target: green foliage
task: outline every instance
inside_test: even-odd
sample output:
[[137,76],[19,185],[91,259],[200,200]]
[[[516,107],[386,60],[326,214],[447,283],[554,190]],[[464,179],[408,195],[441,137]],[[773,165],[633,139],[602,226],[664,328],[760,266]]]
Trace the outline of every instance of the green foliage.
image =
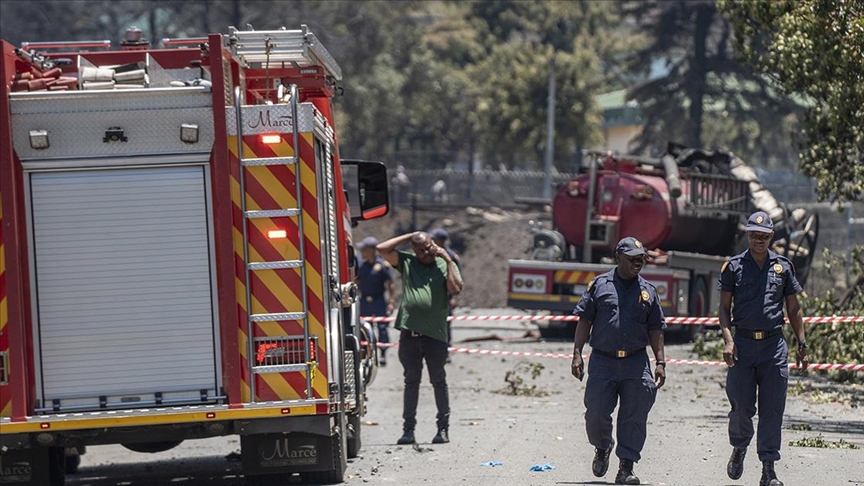
[[508,384],[505,388],[493,392],[500,394],[518,396],[545,397],[551,393],[538,388],[536,384],[527,385],[525,377],[524,379],[522,374],[529,374],[532,381],[538,379],[545,368],[541,363],[535,363],[519,362],[513,369],[506,372],[504,380]]
[[792,142],[787,135],[797,124],[801,108],[773,87],[769,81],[735,59],[732,50],[734,37],[732,25],[718,12],[714,1],[671,2],[659,0],[624,1],[625,16],[634,22],[645,41],[641,48],[632,52],[629,61],[629,71],[649,78],[630,91],[629,97],[638,102],[646,121],[646,126],[638,140],[638,148],[662,151],[669,140],[696,147],[715,147],[733,151],[745,161],[757,161],[765,165],[785,165],[796,156]]
[[817,193],[820,198],[834,201],[859,200],[864,196],[864,90],[860,89],[864,81],[864,3],[859,0],[759,0],[744,2],[729,0],[720,0],[720,7],[728,15],[735,27],[740,52],[756,69],[775,79],[788,92],[807,97],[811,105],[803,126],[804,142],[800,156],[801,172],[817,179]]
[[855,450],[860,449],[860,446],[847,442],[843,439],[836,441],[830,441],[826,440],[820,435],[813,438],[804,438],[797,440],[790,441],[788,445],[795,447],[827,448],[832,449],[851,449]]

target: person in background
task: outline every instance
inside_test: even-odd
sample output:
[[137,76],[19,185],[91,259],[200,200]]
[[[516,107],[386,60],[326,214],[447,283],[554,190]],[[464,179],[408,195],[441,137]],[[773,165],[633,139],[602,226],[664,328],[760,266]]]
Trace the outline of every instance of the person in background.
[[[750,215],[745,230],[748,236],[749,248],[722,265],[718,285],[720,293],[719,318],[721,331],[725,342],[724,359],[728,366],[726,385],[726,391],[730,404],[728,435],[733,451],[727,466],[727,475],[735,481],[742,476],[746,451],[754,435],[753,418],[758,409],[759,414],[757,444],[757,452],[763,467],[760,486],[783,486],[774,469],[774,463],[780,459],[781,434],[788,382],[788,347],[782,331],[784,320],[784,303],[792,329],[797,340],[796,362],[799,367],[808,368],[807,345],[802,315],[797,296],[803,289],[796,277],[792,262],[769,249],[773,234],[773,223],[767,213],[760,211]],[[735,328],[734,338],[730,328]]]
[[[657,390],[664,385],[666,376],[663,330],[666,325],[655,287],[639,275],[645,263],[645,249],[640,241],[632,237],[625,237],[618,242],[615,252],[616,268],[598,276],[589,283],[573,313],[579,316],[575,337],[574,354],[570,372],[581,381],[585,374],[582,353],[584,345],[590,338],[591,351],[589,372],[584,396],[586,428],[589,441],[596,449],[591,471],[597,477],[603,477],[608,470],[609,458],[614,447],[612,413],[620,401],[617,424],[618,447],[615,452],[620,461],[615,484],[638,485],[640,480],[633,471],[634,463],[639,461],[647,435],[647,419],[656,397]],[[646,348],[650,344],[656,360],[653,378]]]
[[[430,233],[430,236],[436,245],[444,249],[455,263],[460,272],[460,276],[463,269],[461,266],[461,260],[458,254],[448,245],[449,233],[443,228],[437,228]],[[449,308],[448,313],[448,317],[453,315],[454,310],[457,305],[457,301],[455,296],[449,294],[448,298]],[[452,321],[448,319],[447,324],[448,342],[448,347],[452,347]],[[448,354],[447,362],[448,364],[451,360]]]
[[[370,317],[387,317],[394,311],[395,298],[393,287],[392,265],[379,256],[376,249],[379,240],[370,236],[361,241],[358,247],[362,256],[358,269],[358,277],[361,302],[360,307],[361,316]],[[378,342],[386,344],[390,342],[388,328],[390,323],[385,321],[376,323],[378,331]],[[379,362],[382,367],[387,365],[386,359],[387,347],[381,347],[380,352],[380,358]]]
[[[446,379],[445,362],[448,354],[447,335],[448,295],[457,295],[462,291],[463,285],[458,268],[448,253],[441,247],[436,245],[426,232],[414,232],[395,237],[379,244],[377,248],[383,258],[401,273],[402,297],[395,325],[396,329],[400,330],[399,359],[404,368],[403,435],[398,439],[397,444],[415,444],[416,413],[419,399],[419,390],[424,360],[428,369],[434,393],[437,410],[437,432],[432,443],[447,443],[450,413],[449,392]],[[410,241],[414,253],[395,250],[398,246]]]

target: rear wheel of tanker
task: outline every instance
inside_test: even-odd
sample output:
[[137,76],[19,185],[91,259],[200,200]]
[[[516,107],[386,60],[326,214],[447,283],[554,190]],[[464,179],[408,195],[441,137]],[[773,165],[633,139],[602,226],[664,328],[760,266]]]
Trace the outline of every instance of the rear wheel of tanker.
[[[575,336],[577,321],[559,321],[551,320],[543,325],[538,325],[539,334],[542,339],[551,340],[565,340],[572,341]],[[557,311],[552,311],[550,315],[565,315],[563,312]]]
[[[708,309],[708,299],[709,297],[707,284],[704,277],[698,277],[691,288],[689,297],[690,309],[689,315],[695,317],[703,317],[707,315]],[[695,341],[697,337],[704,333],[704,325],[685,325],[682,334],[689,341]]]
[[345,447],[343,449],[343,440],[342,433],[340,432],[331,437],[334,468],[328,471],[318,471],[301,473],[302,483],[309,484],[319,484],[326,485],[343,483],[346,467]]
[[346,441],[347,445],[347,458],[351,459],[355,458],[359,455],[359,451],[362,445],[361,428],[361,418],[358,410],[358,414],[348,414],[348,436]]

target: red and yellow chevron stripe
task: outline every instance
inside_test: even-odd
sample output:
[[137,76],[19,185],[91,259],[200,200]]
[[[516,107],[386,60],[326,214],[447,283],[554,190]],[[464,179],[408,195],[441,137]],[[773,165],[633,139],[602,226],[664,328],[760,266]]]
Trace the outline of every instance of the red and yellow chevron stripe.
[[[303,309],[303,292],[306,292],[309,334],[318,338],[317,361],[312,378],[313,398],[328,398],[324,291],[319,230],[317,176],[312,133],[302,133],[300,137],[299,160],[298,165],[256,166],[241,169],[237,152],[237,138],[229,135],[228,142],[230,152],[235,261],[235,282],[239,319],[238,342],[241,359],[241,398],[242,402],[302,399],[307,397],[306,372],[263,373],[252,376],[248,356],[250,337],[303,336],[303,321],[257,322],[253,329],[254,336],[248,336],[245,279],[245,263],[243,259],[243,235],[239,170],[245,170],[246,210],[265,210],[297,208],[296,168],[300,170],[304,235],[300,235],[296,217],[250,218],[247,229],[250,261],[255,262],[294,260],[300,259],[300,244],[305,245],[306,289],[302,288],[301,269],[260,270],[249,273],[253,314],[297,312]],[[279,144],[263,144],[259,135],[243,137],[243,157],[247,159],[269,157],[294,157],[295,151],[290,142],[293,137],[284,137]],[[288,238],[269,239],[268,230],[286,230]],[[250,379],[255,379],[256,397],[251,397]]]
[[557,284],[587,284],[598,275],[598,272],[571,270],[559,270],[554,272],[553,281]]
[[[8,318],[8,303],[6,287],[6,262],[5,245],[3,225],[3,214],[2,199],[0,199],[0,360],[4,360],[0,364],[4,369],[8,377],[9,367],[9,342],[7,330]],[[0,384],[0,417],[6,417],[11,416],[12,412],[11,393],[8,385]]]

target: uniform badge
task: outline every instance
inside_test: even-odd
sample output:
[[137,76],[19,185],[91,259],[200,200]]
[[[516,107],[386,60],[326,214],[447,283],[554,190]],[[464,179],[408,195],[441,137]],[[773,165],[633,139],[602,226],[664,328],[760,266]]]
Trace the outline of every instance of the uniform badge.
[[777,274],[781,274],[783,269],[781,264],[777,263],[776,262],[773,266],[773,271]]
[[724,273],[729,264],[729,260],[725,261],[721,268],[720,274]]
[[380,263],[376,263],[373,267],[373,271],[378,272],[380,272],[382,268],[382,266]]
[[636,247],[637,248],[642,248],[642,243],[638,240],[634,238],[634,244]]
[[759,224],[763,223],[764,219],[761,215],[759,216],[757,216],[756,221],[757,224]]
[[646,302],[650,300],[650,295],[648,291],[643,289],[641,292],[640,297],[640,302]]

